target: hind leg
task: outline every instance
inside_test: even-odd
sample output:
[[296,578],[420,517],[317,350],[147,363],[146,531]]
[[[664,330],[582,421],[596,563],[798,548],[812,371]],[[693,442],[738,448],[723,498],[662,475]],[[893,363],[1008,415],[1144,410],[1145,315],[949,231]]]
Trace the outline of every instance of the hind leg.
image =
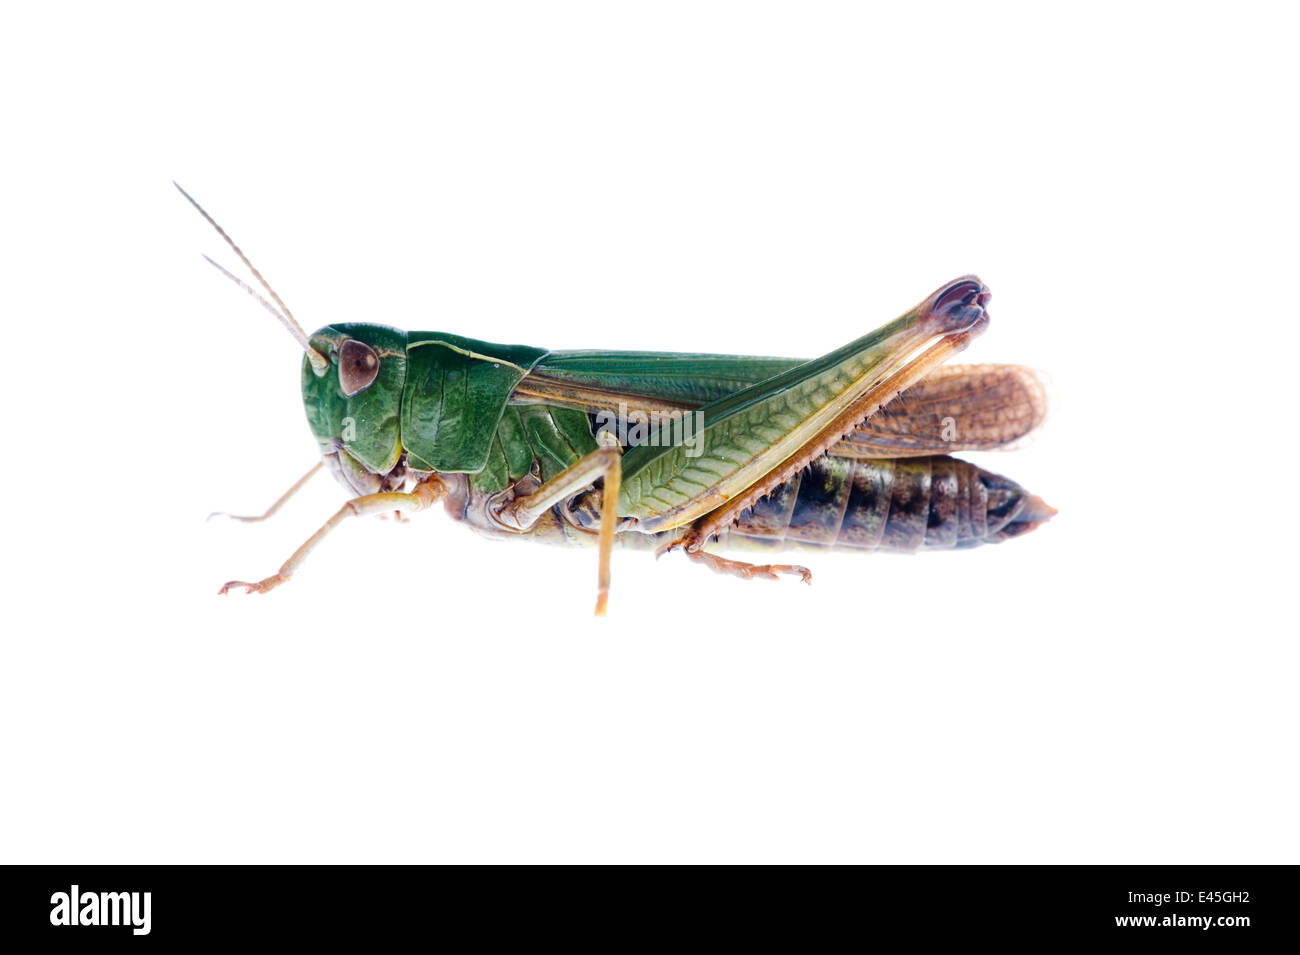
[[758,565],[730,559],[702,550],[688,550],[686,552],[689,559],[709,567],[716,572],[746,579],[764,578],[769,579],[778,579],[780,575],[798,576],[806,583],[811,583],[812,575],[809,569],[800,565],[782,564],[768,564]]

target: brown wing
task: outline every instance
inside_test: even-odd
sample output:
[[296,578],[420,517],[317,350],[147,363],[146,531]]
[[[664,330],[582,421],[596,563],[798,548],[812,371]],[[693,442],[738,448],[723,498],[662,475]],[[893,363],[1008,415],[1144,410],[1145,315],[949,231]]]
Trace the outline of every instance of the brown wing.
[[1016,443],[1038,427],[1046,416],[1046,389],[1038,373],[1024,366],[1001,364],[942,366],[876,413],[830,450],[832,456],[852,458],[893,458],[944,453],[963,450],[987,450],[1005,448]]

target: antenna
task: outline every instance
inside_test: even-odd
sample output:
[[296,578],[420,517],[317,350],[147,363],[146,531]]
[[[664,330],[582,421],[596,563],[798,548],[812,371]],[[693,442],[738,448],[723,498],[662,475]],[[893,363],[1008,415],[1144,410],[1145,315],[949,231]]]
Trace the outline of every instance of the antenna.
[[309,338],[283,301],[240,248],[202,206],[177,183],[173,181],[174,186],[214,229],[233,251],[275,303],[271,304],[253,288],[207,256],[203,256],[207,261],[260,302],[269,311],[277,317],[295,339],[302,345],[317,375],[323,375],[330,364],[326,357],[311,347]]

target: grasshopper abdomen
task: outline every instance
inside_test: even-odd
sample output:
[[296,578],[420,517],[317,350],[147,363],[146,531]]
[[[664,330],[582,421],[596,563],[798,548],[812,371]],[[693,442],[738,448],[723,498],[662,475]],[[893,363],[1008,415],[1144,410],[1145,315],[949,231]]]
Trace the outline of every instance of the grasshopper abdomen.
[[808,545],[855,550],[915,551],[966,548],[1000,541],[1029,531],[1056,513],[1014,481],[947,455],[893,460],[854,460],[824,456],[741,514],[728,536],[787,545]]

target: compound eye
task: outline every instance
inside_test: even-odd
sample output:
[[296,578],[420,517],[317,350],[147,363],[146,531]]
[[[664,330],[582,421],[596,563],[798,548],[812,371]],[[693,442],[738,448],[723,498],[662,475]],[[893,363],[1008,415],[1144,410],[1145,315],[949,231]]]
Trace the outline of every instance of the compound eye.
[[368,388],[377,377],[380,361],[374,350],[363,343],[355,340],[348,340],[343,343],[339,355],[339,380],[343,393],[349,398]]

